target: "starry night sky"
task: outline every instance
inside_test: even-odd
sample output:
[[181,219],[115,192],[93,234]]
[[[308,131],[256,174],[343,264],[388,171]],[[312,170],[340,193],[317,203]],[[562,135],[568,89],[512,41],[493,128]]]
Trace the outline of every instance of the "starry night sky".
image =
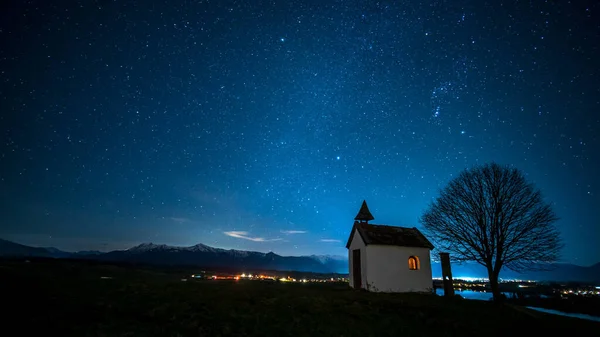
[[585,266],[600,261],[597,241],[600,236],[600,161],[600,66],[600,7],[596,1],[425,1],[190,1],[141,1],[8,1],[2,4],[0,23],[0,237],[22,243],[66,249],[123,249],[142,242],[190,245],[200,242],[217,247],[276,252],[283,255],[346,254],[345,243],[361,202],[366,199],[377,223],[413,227],[429,202],[454,175],[472,165],[491,161],[518,166],[554,205],[565,244],[563,260]]

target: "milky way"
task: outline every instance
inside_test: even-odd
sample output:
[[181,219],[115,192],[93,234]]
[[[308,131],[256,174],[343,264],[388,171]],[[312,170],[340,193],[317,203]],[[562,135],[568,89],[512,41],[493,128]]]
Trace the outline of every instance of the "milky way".
[[366,198],[377,223],[412,227],[439,189],[460,171],[475,164],[493,161],[521,168],[555,207],[565,244],[563,260],[586,265],[600,260],[595,241],[600,236],[598,154],[600,150],[599,5],[580,2],[515,1],[503,4],[493,1],[176,1],[83,1],[60,4],[43,1],[13,1],[0,13],[0,92],[1,106],[0,237],[32,245],[55,246],[66,250],[124,248],[144,241],[188,246],[199,242],[217,247],[271,251],[286,255],[345,254],[344,244],[362,200]]

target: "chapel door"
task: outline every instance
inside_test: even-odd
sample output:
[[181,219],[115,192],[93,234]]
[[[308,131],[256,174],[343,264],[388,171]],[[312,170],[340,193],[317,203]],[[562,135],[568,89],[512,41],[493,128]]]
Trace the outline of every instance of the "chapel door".
[[353,284],[355,289],[359,289],[362,288],[361,269],[361,258],[360,249],[354,249],[353,252],[352,260],[353,272]]

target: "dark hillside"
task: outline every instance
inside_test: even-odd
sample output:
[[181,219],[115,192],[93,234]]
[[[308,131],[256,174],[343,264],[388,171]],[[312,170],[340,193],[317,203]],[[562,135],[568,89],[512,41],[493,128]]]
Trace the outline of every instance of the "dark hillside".
[[95,265],[61,261],[29,262],[3,261],[0,267],[0,277],[3,281],[3,303],[11,308],[3,317],[5,331],[18,331],[25,335],[39,334],[69,336],[410,336],[505,336],[521,332],[524,326],[540,335],[588,336],[590,331],[599,331],[600,323],[543,314],[481,301],[451,300],[432,295],[404,294],[375,294],[350,290],[346,284],[300,284],[254,281],[180,281],[183,276],[170,272],[124,268],[119,266]]

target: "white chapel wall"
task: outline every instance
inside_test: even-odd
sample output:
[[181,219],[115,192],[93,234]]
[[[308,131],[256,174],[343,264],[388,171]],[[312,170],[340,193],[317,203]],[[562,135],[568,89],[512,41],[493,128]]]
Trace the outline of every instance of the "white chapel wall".
[[[366,247],[367,277],[363,278],[363,282],[368,279],[368,289],[372,291],[389,292],[410,292],[431,291],[432,285],[432,275],[430,255],[430,250],[426,248],[379,245],[370,245]],[[409,270],[408,260],[410,256],[417,256],[420,262],[420,268],[417,270]]]

